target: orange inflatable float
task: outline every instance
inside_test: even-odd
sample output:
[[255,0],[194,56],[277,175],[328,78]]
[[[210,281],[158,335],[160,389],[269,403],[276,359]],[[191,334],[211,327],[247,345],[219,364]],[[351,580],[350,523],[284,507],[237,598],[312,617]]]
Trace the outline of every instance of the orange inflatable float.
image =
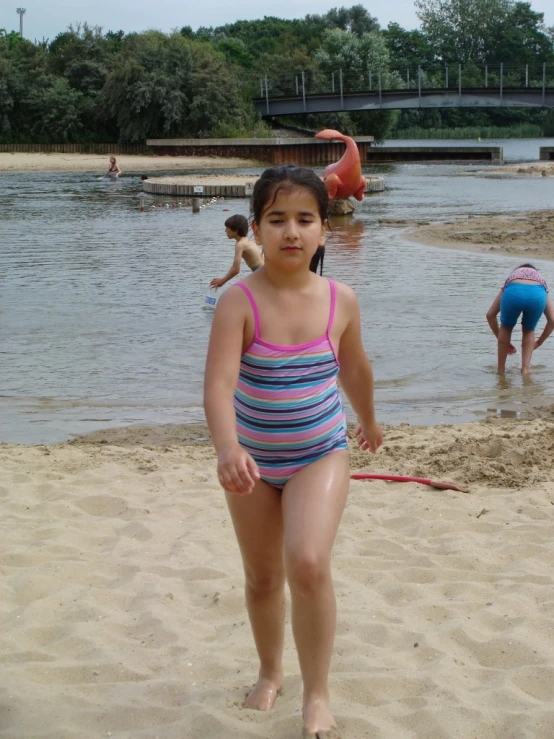
[[346,146],[346,151],[339,161],[326,167],[324,171],[324,180],[330,199],[354,197],[359,201],[363,199],[365,191],[366,181],[361,172],[361,165],[358,147],[352,138],[332,129],[326,129],[314,134],[316,138],[328,140],[343,140]]

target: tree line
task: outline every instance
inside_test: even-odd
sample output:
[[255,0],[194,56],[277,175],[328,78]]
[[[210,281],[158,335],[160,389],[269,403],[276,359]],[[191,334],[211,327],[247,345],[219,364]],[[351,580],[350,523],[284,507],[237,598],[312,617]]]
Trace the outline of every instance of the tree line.
[[[405,86],[402,70],[424,68],[427,84],[433,84],[433,74],[444,74],[445,65],[462,63],[466,74],[479,76],[485,63],[493,69],[502,62],[510,76],[527,65],[534,71],[546,63],[552,84],[554,76],[554,28],[545,27],[543,14],[534,11],[530,3],[511,0],[414,0],[421,29],[408,31],[395,22],[385,28],[361,5],[333,9],[324,14],[292,20],[271,17],[194,30],[189,25],[168,34],[153,30],[142,33],[109,32],[86,24],[73,26],[50,41],[32,42],[0,28],[0,143],[101,142],[142,143],[148,138],[270,136],[270,126],[258,118],[251,101],[259,92],[259,78],[267,76],[277,86],[280,80],[291,80],[302,71],[313,80],[326,80],[340,69],[359,85],[379,69],[385,87]],[[500,108],[491,110],[461,110],[353,112],[294,117],[284,123],[311,128],[333,127],[351,134],[369,134],[381,139],[410,128],[441,129],[476,127],[536,125],[545,135],[554,135],[554,115],[545,110]]]

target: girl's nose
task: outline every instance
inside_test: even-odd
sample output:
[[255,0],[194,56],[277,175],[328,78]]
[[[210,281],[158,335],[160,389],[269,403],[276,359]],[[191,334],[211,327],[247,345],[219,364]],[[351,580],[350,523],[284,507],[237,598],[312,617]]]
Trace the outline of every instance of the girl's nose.
[[285,222],[284,234],[286,238],[298,238],[298,228],[295,219],[287,219]]

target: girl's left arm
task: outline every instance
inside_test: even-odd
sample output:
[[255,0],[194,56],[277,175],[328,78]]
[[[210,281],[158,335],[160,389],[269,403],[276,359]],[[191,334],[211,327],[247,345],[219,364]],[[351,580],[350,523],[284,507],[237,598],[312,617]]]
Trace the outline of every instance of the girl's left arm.
[[360,427],[357,432],[358,442],[362,448],[375,452],[383,441],[382,432],[375,418],[374,399],[374,382],[372,368],[364,350],[361,337],[361,328],[360,311],[357,299],[351,289],[341,284],[340,289],[340,301],[344,308],[347,319],[346,327],[340,338],[338,357],[340,368],[339,378],[358,420]]

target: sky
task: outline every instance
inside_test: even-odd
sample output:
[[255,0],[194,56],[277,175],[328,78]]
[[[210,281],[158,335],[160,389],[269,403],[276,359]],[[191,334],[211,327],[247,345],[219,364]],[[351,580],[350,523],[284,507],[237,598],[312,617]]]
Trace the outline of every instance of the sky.
[[[59,0],[20,0],[22,6],[26,8],[24,19],[24,36],[33,40],[54,39],[57,34],[66,30],[69,24],[83,21],[100,26],[105,30],[133,32],[154,28],[167,32],[189,24],[194,30],[201,26],[218,26],[238,20],[250,20],[270,16],[282,18],[301,18],[308,14],[322,14],[334,7],[347,7],[362,3],[384,28],[391,22],[396,22],[406,29],[419,27],[412,0],[295,0],[202,0],[198,3],[194,0]],[[19,5],[2,0],[0,7],[0,27],[8,30],[19,30],[19,17],[15,11]],[[550,26],[554,25],[554,0],[531,0],[532,10],[545,13],[545,23]]]

